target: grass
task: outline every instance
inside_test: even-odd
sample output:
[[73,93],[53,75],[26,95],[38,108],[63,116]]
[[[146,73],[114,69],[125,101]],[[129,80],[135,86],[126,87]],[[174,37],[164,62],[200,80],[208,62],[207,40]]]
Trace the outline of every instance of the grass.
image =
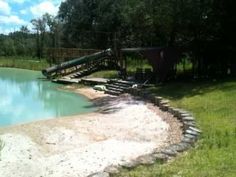
[[236,98],[236,81],[232,80],[226,81],[186,83],[182,82],[171,83],[150,89],[158,95],[162,96],[171,100],[171,104],[176,107],[185,109],[193,113],[196,119],[198,125],[203,132],[201,139],[197,143],[196,147],[183,154],[180,155],[170,163],[162,164],[157,163],[151,166],[140,166],[132,170],[125,170],[120,174],[115,176],[130,177],[209,177],[236,177]]
[[[45,59],[40,60],[30,57],[25,56],[27,57],[18,56],[20,57],[15,56],[11,57],[6,57],[0,56],[0,67],[6,67],[17,68],[35,70],[41,70],[46,68],[50,66],[49,65]],[[137,60],[129,58],[128,59],[127,61],[128,65],[127,72],[130,74],[135,73],[137,67],[138,68],[142,67],[145,68],[150,68],[150,65],[144,60]],[[103,71],[99,71],[91,74],[89,77],[97,77],[110,78],[117,78],[118,76],[118,71],[114,70],[107,70]]]
[[34,59],[36,58],[24,57],[0,57],[0,67],[7,67],[18,68],[34,70],[41,70],[48,67],[50,65],[45,61],[47,60],[39,60],[41,61]]
[[130,73],[135,73],[137,68],[144,68],[142,69],[148,68],[152,68],[148,61],[144,59],[137,59],[129,57],[127,59],[127,72]]
[[[146,60],[140,59],[136,59],[128,57],[127,60],[127,71],[128,75],[132,75],[136,72],[136,68],[151,68],[151,67]],[[103,71],[100,71],[93,73],[88,77],[99,77],[111,79],[111,78],[115,78],[119,77],[118,75],[118,71],[116,70],[107,70]]]
[[111,79],[112,78],[117,78],[118,76],[118,72],[114,70],[108,70],[104,71],[100,71],[93,73],[87,77],[91,77],[89,78],[94,77],[107,78]]

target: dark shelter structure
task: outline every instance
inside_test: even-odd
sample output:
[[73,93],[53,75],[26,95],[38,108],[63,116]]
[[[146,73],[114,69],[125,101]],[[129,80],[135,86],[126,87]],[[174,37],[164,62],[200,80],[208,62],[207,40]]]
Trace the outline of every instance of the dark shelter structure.
[[153,72],[152,76],[154,77],[157,82],[161,82],[165,81],[169,77],[174,76],[176,71],[176,65],[180,60],[181,55],[179,51],[175,48],[171,47],[158,47],[154,48],[127,48],[121,49],[121,54],[120,58],[121,64],[121,68],[124,68],[125,71],[127,67],[127,62],[126,55],[134,53],[136,53],[143,57],[143,59],[147,59],[150,65],[152,66]]

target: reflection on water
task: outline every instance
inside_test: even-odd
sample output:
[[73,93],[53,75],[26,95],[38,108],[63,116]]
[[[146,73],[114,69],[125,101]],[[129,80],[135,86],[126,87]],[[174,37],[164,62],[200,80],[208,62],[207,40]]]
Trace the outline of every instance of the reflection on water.
[[58,85],[50,82],[38,79],[38,78],[42,77],[40,72],[25,70],[18,69],[0,68],[0,126],[10,125],[28,122],[38,120],[50,118],[89,112],[94,111],[91,107],[91,103],[85,98],[76,94],[56,89]]

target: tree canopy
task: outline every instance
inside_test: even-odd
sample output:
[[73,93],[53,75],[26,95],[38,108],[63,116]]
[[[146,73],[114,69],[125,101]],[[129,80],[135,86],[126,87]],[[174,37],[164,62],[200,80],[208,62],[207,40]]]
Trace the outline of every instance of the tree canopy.
[[[236,73],[236,68],[235,55],[236,51],[235,42],[236,41],[235,28],[236,17],[235,13],[233,0],[129,0],[66,0],[61,3],[57,17],[53,17],[48,14],[43,15],[41,18],[31,20],[35,30],[32,34],[24,27],[16,32],[0,36],[0,42],[4,44],[0,48],[0,55],[34,55],[42,58],[44,48],[52,47],[65,47],[92,48],[103,49],[117,45],[120,47],[139,47],[170,46],[180,48],[194,65],[195,71],[198,75],[203,75],[206,73],[219,74]],[[33,46],[35,53],[31,54]]]

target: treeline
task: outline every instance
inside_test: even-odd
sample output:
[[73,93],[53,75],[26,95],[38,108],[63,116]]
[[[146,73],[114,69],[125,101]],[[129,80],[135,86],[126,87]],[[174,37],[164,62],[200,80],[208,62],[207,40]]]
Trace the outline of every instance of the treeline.
[[33,56],[34,54],[36,42],[35,44],[35,34],[31,34],[27,28],[28,27],[22,26],[20,30],[13,33],[11,33],[8,35],[0,34],[0,56]]
[[56,48],[61,46],[59,40],[60,39],[59,35],[62,35],[62,30],[60,30],[62,26],[63,25],[59,22],[58,18],[48,14],[44,14],[41,18],[33,19],[31,21],[33,28],[31,32],[27,27],[28,26],[23,26],[17,31],[9,33],[8,35],[0,34],[0,56],[29,56],[34,57],[40,59],[44,57],[45,57],[45,49],[50,48]]
[[192,63],[194,75],[202,76],[217,75],[226,75],[236,73],[236,50],[235,43],[236,39],[235,30],[236,18],[233,0],[135,0],[67,0],[61,3],[57,18],[46,14],[41,18],[32,20],[35,32],[32,33],[22,30],[12,33],[7,36],[1,36],[0,40],[6,43],[5,48],[1,44],[0,54],[8,55],[14,53],[18,55],[25,54],[33,55],[39,57],[43,57],[43,49],[50,47],[62,47],[95,48],[102,49],[110,47],[115,47],[119,48],[126,47],[141,47],[170,46],[179,48],[188,60]]

